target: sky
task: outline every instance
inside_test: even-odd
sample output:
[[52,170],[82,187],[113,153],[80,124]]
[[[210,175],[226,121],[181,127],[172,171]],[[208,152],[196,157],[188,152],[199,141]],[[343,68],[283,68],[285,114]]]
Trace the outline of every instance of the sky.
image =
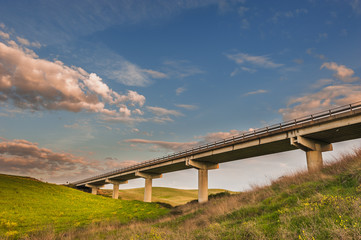
[[[31,176],[45,181],[59,184],[82,179],[227,137],[335,107],[361,101],[361,0],[305,0],[299,1],[193,0],[111,0],[107,1],[85,0],[78,1],[32,0],[0,0],[0,173]],[[306,169],[305,153],[300,150],[220,164],[220,170],[209,171],[209,187],[240,191],[292,172]],[[153,186],[185,188],[197,188],[197,171],[193,169],[167,174],[153,181]],[[361,145],[360,140],[334,144],[334,151],[323,154],[325,162],[332,161],[339,155]],[[120,188],[144,187],[144,179],[136,179]]]

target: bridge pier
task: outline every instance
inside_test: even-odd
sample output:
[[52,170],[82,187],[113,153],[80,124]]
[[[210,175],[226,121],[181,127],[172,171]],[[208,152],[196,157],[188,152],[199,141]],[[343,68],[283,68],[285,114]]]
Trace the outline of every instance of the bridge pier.
[[194,168],[198,169],[198,202],[200,203],[204,203],[208,201],[208,170],[217,169],[219,168],[219,164],[212,163],[208,162],[204,162],[196,161],[189,159],[187,159],[186,164],[188,166],[194,167]]
[[332,144],[323,142],[321,141],[311,139],[300,136],[296,136],[291,138],[291,145],[295,146],[300,149],[306,152],[307,163],[307,167],[309,172],[313,172],[318,171],[323,167],[323,163],[322,152],[328,151],[332,151],[333,149]]
[[97,195],[99,188],[103,187],[103,185],[95,185],[91,184],[87,184],[84,186],[91,188],[91,192],[93,195]]
[[148,173],[140,172],[139,171],[135,173],[135,175],[141,177],[145,179],[144,197],[144,202],[151,202],[152,200],[152,179],[155,178],[161,178],[162,176],[162,174],[160,174]]
[[118,199],[119,197],[119,185],[121,184],[125,184],[129,182],[127,181],[120,181],[116,180],[106,179],[105,181],[106,183],[110,183],[113,184],[113,189],[112,198],[114,199]]

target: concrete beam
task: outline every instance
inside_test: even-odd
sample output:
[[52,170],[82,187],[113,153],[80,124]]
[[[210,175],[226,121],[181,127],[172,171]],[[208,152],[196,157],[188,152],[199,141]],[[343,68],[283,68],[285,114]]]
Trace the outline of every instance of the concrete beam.
[[291,145],[295,146],[300,149],[306,152],[307,163],[308,171],[311,172],[319,171],[323,166],[323,163],[322,152],[329,151],[333,150],[332,144],[323,142],[321,141],[311,139],[300,136],[296,136],[291,138]]
[[135,172],[135,175],[141,177],[145,179],[144,197],[144,202],[151,202],[152,196],[152,179],[155,178],[161,178],[162,176],[162,174],[147,173],[141,172],[137,171],[139,172]]
[[191,159],[188,158],[186,161],[186,165],[189,166],[199,169],[208,170],[218,169],[219,168],[219,164],[217,163],[203,162],[199,161],[195,161]]
[[135,171],[135,176],[141,177],[147,179],[162,178],[162,174],[148,173],[146,173],[138,171],[136,173]]
[[104,186],[102,185],[97,185],[87,184],[84,186],[91,188],[92,190],[92,192],[90,192],[94,195],[97,195],[97,193],[99,189],[100,188]]
[[305,151],[319,151],[323,152],[328,151],[332,151],[333,149],[332,144],[323,142],[321,141],[311,139],[300,136],[296,136],[291,138],[291,145],[296,146],[296,147]]
[[125,184],[129,182],[126,180],[123,181],[108,179],[105,180],[106,183],[109,183],[113,184],[113,189],[112,198],[114,199],[118,199],[119,197],[119,185],[121,184]]

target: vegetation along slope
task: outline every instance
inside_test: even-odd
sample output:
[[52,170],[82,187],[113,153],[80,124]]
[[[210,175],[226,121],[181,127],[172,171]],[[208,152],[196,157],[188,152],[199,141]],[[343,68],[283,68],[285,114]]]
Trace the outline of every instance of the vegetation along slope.
[[62,234],[55,235],[50,231],[38,236],[38,239],[50,238],[67,239],[248,239],[361,239],[361,148],[351,154],[343,155],[338,161],[328,165],[322,171],[314,173],[300,172],[274,180],[271,185],[263,187],[255,187],[251,191],[211,199],[208,203],[204,204],[191,203],[173,208],[170,213],[156,220],[144,222],[133,222],[128,224],[110,223],[94,223],[83,229],[75,229]]
[[[152,202],[160,202],[169,204],[173,206],[178,206],[197,199],[198,195],[198,190],[190,190],[180,189],[161,187],[152,187]],[[142,201],[144,198],[144,188],[135,188],[133,189],[119,190],[119,198],[126,200],[137,200]],[[98,193],[111,198],[112,195],[112,190],[106,189],[101,189]],[[222,189],[209,189],[209,194],[216,194],[226,191]]]
[[158,218],[160,216],[166,214],[169,210],[153,203],[145,203],[138,201],[127,201],[111,199],[82,192],[68,187],[45,183],[32,178],[4,175],[0,175],[0,239],[5,238],[9,239],[30,236],[35,233],[45,229],[54,233],[62,232],[71,228],[83,226],[100,221],[104,222],[115,221],[118,223],[126,223],[132,220],[141,220]]

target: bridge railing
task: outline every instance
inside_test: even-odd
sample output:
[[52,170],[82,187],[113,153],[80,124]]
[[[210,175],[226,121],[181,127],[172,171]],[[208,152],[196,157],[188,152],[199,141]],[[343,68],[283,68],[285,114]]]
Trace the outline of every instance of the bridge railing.
[[252,137],[263,134],[268,133],[289,127],[295,126],[314,121],[338,115],[344,113],[353,111],[361,108],[361,101],[358,102],[338,107],[325,111],[320,112],[291,120],[265,127],[246,132],[227,138],[215,141],[215,142],[204,144],[182,151],[178,152],[165,156],[151,160],[142,162],[137,164],[122,168],[109,172],[71,183],[74,185],[87,182],[101,178],[128,171],[141,168],[141,167],[150,166],[156,163],[160,163],[191,154],[209,150],[209,149],[222,146],[239,141]]

